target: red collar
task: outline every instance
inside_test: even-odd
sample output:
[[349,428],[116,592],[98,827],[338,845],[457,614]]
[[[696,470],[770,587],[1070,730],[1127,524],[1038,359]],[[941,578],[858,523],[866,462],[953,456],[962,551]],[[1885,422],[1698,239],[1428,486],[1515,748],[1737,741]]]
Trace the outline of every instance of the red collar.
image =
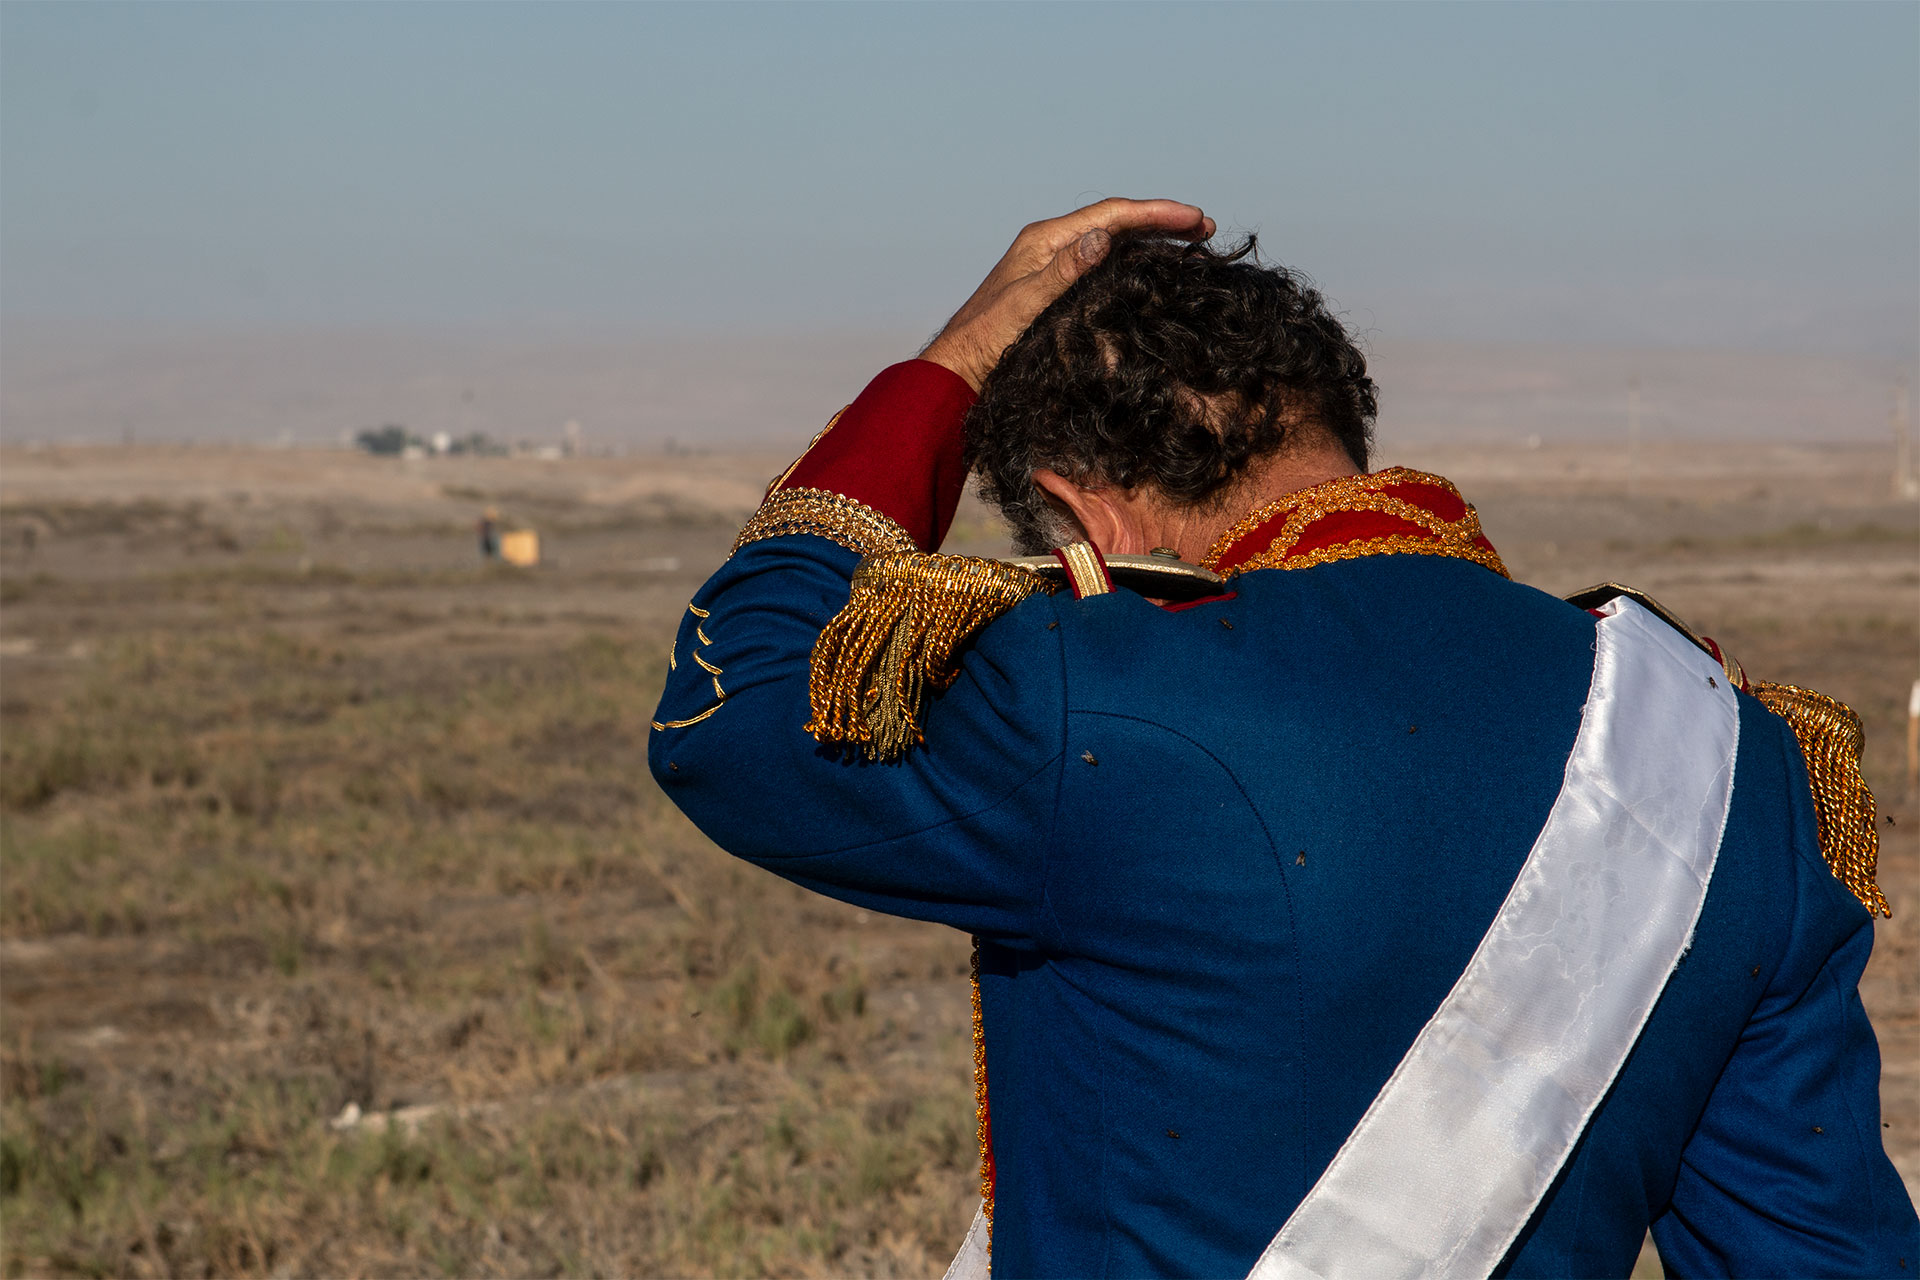
[[1303,568],[1332,561],[1372,555],[1419,554],[1465,558],[1510,578],[1497,552],[1483,534],[1475,511],[1449,480],[1397,466],[1383,471],[1341,478],[1292,493],[1254,510],[1222,534],[1200,563],[1226,577],[1262,568]]

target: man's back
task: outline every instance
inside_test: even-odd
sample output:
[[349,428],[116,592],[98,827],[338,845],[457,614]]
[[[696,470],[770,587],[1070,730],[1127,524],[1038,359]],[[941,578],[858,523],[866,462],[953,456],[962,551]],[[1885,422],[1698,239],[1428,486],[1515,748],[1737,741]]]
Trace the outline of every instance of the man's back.
[[[930,746],[897,765],[815,759],[811,785],[795,795],[766,747],[805,718],[807,672],[781,660],[740,607],[780,560],[847,557],[818,538],[748,545],[719,576],[698,653],[725,672],[730,702],[706,724],[657,742],[662,783],[723,846],[835,897],[957,925],[982,936],[981,983],[997,1183],[994,1254],[999,1275],[1242,1274],[1314,1182],[1472,955],[1555,801],[1592,675],[1593,617],[1461,559],[1398,555],[1240,575],[1231,596],[1169,611],[1130,593],[1032,598],[983,630],[930,718]],[[1851,1248],[1883,1238],[1910,1209],[1877,1144],[1877,1058],[1853,988],[1871,940],[1870,917],[1822,864],[1792,734],[1757,702],[1743,697],[1733,812],[1696,939],[1588,1135],[1509,1259],[1514,1275],[1625,1274],[1650,1220],[1667,1254],[1698,1272],[1873,1274]],[[1735,1191],[1755,1165],[1771,1169],[1776,1193],[1758,1202]],[[787,592],[782,613],[823,613]],[[756,769],[726,767],[754,742]]]
[[[1242,575],[1233,598],[1169,613],[1126,591],[1036,607],[1057,616],[1066,713],[1057,811],[1038,843],[1049,852],[1043,891],[1056,934],[1029,949],[983,948],[982,968],[1001,1198],[1014,1205],[1072,1197],[1077,1213],[1049,1205],[1045,1230],[1028,1239],[1020,1212],[1000,1215],[994,1245],[1007,1274],[1064,1274],[1099,1258],[1109,1274],[1242,1274],[1326,1165],[1468,960],[1531,847],[1559,788],[1592,668],[1593,618],[1466,562],[1400,557]],[[1045,1116],[1073,1115],[1103,1135],[1097,1160],[1048,1140]],[[1034,1111],[1002,1110],[998,1085]],[[1162,1214],[1115,1210],[1161,1202]]]
[[[1057,810],[1044,836],[1047,940],[983,948],[983,991],[994,1098],[1001,1212],[994,1243],[1004,1274],[1148,1274],[1243,1274],[1352,1129],[1467,962],[1507,893],[1558,792],[1592,672],[1592,616],[1456,559],[1380,557],[1237,578],[1234,598],[1170,613],[1126,592],[1035,607],[1057,619],[1067,709]],[[1869,917],[1820,862],[1810,812],[1792,813],[1793,738],[1763,707],[1743,699],[1741,780],[1697,942],[1570,1171],[1511,1260],[1518,1275],[1614,1274],[1630,1267],[1651,1213],[1672,1195],[1684,1147],[1755,1006],[1789,1004],[1829,952],[1857,932],[1851,965],[1864,964]],[[1871,1189],[1826,1181],[1879,1141],[1853,1114],[1876,1103],[1871,1072],[1798,1099],[1802,1132],[1741,1134],[1753,1153],[1777,1143],[1804,1162],[1812,1138],[1846,1150],[1812,1154],[1814,1204],[1763,1206],[1753,1223],[1716,1225],[1765,1235],[1783,1274],[1818,1270],[1800,1230],[1828,1231],[1872,1206]],[[1866,1024],[1856,1005],[1788,1031],[1790,1059],[1818,1049],[1810,1038]],[[1070,1133],[1101,1133],[1097,1153],[1058,1140],[1063,1115]],[[1678,1258],[1684,1230],[1678,1218],[1660,1228]]]

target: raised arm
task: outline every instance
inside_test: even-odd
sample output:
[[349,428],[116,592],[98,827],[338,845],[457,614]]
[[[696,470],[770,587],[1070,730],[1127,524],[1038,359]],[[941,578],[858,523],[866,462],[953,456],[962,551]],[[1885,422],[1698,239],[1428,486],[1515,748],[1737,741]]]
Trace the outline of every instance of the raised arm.
[[[1213,227],[1196,208],[1167,201],[1109,201],[1028,228],[922,357],[885,369],[774,484],[729,558],[692,599],[678,631],[649,749],[651,768],[666,793],[721,846],[809,887],[883,910],[937,920],[1010,941],[1043,934],[1040,888],[1062,741],[1064,690],[1058,644],[1044,595],[1014,610],[960,647],[951,686],[925,707],[926,745],[888,762],[808,732],[820,711],[813,653],[824,627],[847,607],[854,573],[866,557],[934,552],[944,536],[964,486],[960,425],[979,385],[1006,347],[1054,297],[1104,256],[1112,233],[1139,229],[1204,237]],[[965,572],[991,580],[992,565],[931,557],[908,565],[925,586]],[[947,626],[951,618],[906,619],[900,632]]]

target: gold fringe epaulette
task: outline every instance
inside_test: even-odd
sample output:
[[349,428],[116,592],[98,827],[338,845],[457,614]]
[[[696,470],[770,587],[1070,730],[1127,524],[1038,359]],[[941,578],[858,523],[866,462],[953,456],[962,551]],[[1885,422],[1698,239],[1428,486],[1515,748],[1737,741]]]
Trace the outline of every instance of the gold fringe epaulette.
[[1835,876],[1875,915],[1891,916],[1890,905],[1875,880],[1879,842],[1876,801],[1860,772],[1859,763],[1864,745],[1864,730],[1858,715],[1845,704],[1816,691],[1792,685],[1761,681],[1752,683],[1751,693],[1792,728],[1803,754],[1810,779],[1822,855]]
[[927,693],[944,691],[958,677],[957,650],[976,631],[1034,593],[1052,589],[1035,571],[994,560],[914,551],[870,556],[856,569],[847,606],[826,625],[813,649],[808,732],[823,743],[860,744],[872,760],[895,760],[922,740],[920,719]]

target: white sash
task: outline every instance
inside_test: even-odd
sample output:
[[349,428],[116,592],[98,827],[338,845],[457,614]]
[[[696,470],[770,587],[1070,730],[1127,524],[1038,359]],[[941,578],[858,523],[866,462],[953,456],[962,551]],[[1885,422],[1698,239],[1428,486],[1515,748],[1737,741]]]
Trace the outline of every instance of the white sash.
[[985,1217],[984,1199],[977,1208],[961,1247],[944,1275],[944,1280],[988,1280],[990,1273],[990,1231]]
[[[1592,683],[1560,793],[1524,866],[1467,968],[1321,1177],[1257,1261],[1249,1280],[1391,1280],[1395,1277],[1486,1277],[1504,1255],[1547,1190],[1630,1051],[1692,935],[1711,877],[1732,796],[1738,708],[1719,665],[1649,611],[1623,597],[1602,608]],[[947,1280],[985,1280],[990,1266],[978,1214]]]

